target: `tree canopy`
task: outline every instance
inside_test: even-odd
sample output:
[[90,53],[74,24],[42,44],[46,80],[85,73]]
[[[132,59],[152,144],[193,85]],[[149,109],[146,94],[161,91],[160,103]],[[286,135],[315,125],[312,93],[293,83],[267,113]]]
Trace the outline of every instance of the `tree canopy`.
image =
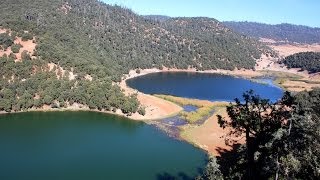
[[290,93],[286,92],[282,99],[277,102],[273,103],[266,99],[262,99],[251,91],[244,93],[244,101],[242,102],[236,99],[234,103],[227,107],[227,110],[230,120],[218,116],[220,127],[232,127],[228,135],[233,135],[245,137],[246,143],[233,151],[237,154],[232,157],[233,164],[229,164],[219,169],[214,168],[214,172],[221,170],[225,179],[320,179],[320,153],[319,149],[320,143],[320,121],[319,116],[320,90],[316,89],[309,92],[302,92],[292,96]]
[[283,63],[289,68],[301,68],[302,70],[306,70],[312,73],[320,72],[320,52],[300,52],[286,57],[282,60],[282,64]]

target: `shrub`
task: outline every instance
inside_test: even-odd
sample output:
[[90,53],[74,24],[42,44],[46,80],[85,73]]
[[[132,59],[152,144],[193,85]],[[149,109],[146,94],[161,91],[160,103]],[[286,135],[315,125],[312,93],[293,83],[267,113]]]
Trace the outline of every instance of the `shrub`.
[[0,45],[3,45],[3,49],[5,49],[5,50],[13,44],[14,42],[11,36],[8,36],[10,35],[6,33],[2,33],[1,35],[0,33]]
[[22,46],[21,44],[13,44],[11,47],[12,52],[15,53],[19,53],[20,49]]
[[146,114],[145,107],[139,107],[138,112],[140,115],[144,116]]
[[17,59],[16,55],[12,53],[10,53],[9,58],[16,59]]
[[29,51],[24,50],[21,54],[21,59],[24,60],[31,60],[31,58],[28,52]]
[[29,33],[23,33],[22,36],[22,41],[26,41],[34,39],[33,38],[33,36]]

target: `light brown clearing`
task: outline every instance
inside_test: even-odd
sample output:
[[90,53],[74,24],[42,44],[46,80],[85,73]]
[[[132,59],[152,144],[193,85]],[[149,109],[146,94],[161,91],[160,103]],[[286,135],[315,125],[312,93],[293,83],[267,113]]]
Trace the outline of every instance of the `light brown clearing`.
[[290,91],[294,91],[297,92],[306,90],[309,91],[313,89],[314,88],[320,88],[320,83],[317,79],[317,81],[305,82],[303,80],[301,81],[288,80],[281,84],[281,85],[286,88],[286,89]]
[[[216,156],[220,156],[220,152],[228,151],[232,150],[232,145],[226,145],[225,141],[226,135],[229,131],[229,129],[223,129],[219,126],[218,121],[218,119],[216,115],[219,114],[224,117],[228,117],[227,116],[226,108],[219,108],[205,123],[199,126],[192,126],[190,125],[183,128],[181,135],[182,138],[188,141],[205,150],[210,154]],[[241,144],[244,143],[244,139],[234,137],[233,140],[240,140],[237,142]]]
[[278,52],[281,57],[285,57],[299,52],[307,52],[309,51],[320,52],[320,44],[285,44],[281,45],[268,45]]
[[[68,73],[70,74],[65,74],[67,71],[65,70],[60,66],[54,63],[48,63],[48,67],[49,69],[47,70],[52,71],[55,69],[55,71],[54,71],[58,79],[62,78],[63,75],[67,77],[68,77],[69,80],[73,80],[75,79],[77,75],[72,72],[73,71],[68,71]],[[91,78],[92,81],[92,77],[89,75],[88,74],[88,79],[89,77],[90,76]]]
[[[137,113],[135,113],[129,117],[136,120],[144,120],[159,119],[177,114],[178,113],[183,110],[183,108],[173,103],[154,96],[145,94],[131,88],[127,86],[125,80],[123,80],[118,84],[124,91],[126,95],[134,94],[137,93],[137,97],[142,106],[145,107],[146,112],[147,113],[143,116]],[[132,77],[130,78],[134,77],[136,76],[130,76]]]
[[[22,41],[22,38],[21,37],[17,37],[15,41],[13,42],[16,44],[20,44],[24,47],[20,48],[20,49],[19,53],[15,53],[16,56],[18,61],[21,61],[21,54],[23,51],[27,51],[31,57],[33,55],[36,45],[36,43],[34,43],[35,39],[26,41]],[[11,47],[10,50],[11,52]]]
[[[16,37],[15,41],[14,39],[14,44],[20,44],[24,47],[21,47],[19,52],[18,53],[14,53],[17,59],[16,58],[15,62],[20,61],[21,61],[21,54],[23,51],[27,51],[31,57],[34,53],[36,45],[35,40],[35,38],[33,38],[33,40],[22,41],[22,38],[20,37]],[[8,57],[12,52],[11,47],[9,47],[4,51],[5,50],[0,50],[0,57],[1,57],[6,54]],[[0,33],[4,33],[8,31],[5,29],[0,29]],[[11,33],[10,29],[9,32]]]

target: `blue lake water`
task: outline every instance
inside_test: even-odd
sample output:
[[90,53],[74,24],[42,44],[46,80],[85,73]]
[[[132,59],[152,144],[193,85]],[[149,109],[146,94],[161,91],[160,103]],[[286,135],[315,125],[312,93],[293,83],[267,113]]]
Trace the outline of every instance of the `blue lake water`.
[[175,72],[162,72],[158,73],[154,73],[141,76],[127,80],[128,87],[129,86],[147,94],[166,94],[183,97],[201,99],[215,101],[232,101],[236,98],[241,98],[243,93],[251,89],[257,94],[264,98],[270,99],[271,101],[275,101],[282,97],[283,93],[282,89],[270,83],[270,80],[263,80],[269,83],[259,83],[255,82],[245,79],[226,75],[203,73]]
[[135,179],[139,180],[166,179],[170,178],[183,179],[194,178],[206,164],[207,157],[205,152],[185,142],[170,137],[162,131],[153,126],[140,122],[130,120],[126,118],[106,114],[91,112],[31,112],[24,113],[0,115],[0,179],[3,180],[71,180],[75,179],[80,180],[86,180],[90,179],[97,180],[124,180]]
[[[206,164],[207,157],[205,152],[189,144],[170,137],[156,127],[117,116],[91,112],[31,112],[27,113],[0,115],[0,179],[10,180],[65,179],[114,179],[118,180],[137,179],[141,180],[148,179],[186,179],[195,177]],[[244,79],[215,74],[191,73],[156,73],[127,80],[128,85],[148,94],[169,94],[177,96],[200,99],[232,101],[235,97],[241,97],[243,92],[252,89],[258,94],[265,98],[276,100],[282,96],[282,90],[271,83],[261,84]],[[186,122],[176,117],[176,119],[164,119],[162,123],[174,126],[182,125]],[[185,106],[185,111],[195,111],[197,107]]]

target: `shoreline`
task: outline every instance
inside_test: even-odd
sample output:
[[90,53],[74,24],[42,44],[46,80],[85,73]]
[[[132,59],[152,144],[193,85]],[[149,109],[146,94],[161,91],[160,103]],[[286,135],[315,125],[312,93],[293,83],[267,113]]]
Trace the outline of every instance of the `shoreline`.
[[[270,75],[279,78],[283,78],[282,74],[300,75],[303,81],[304,80],[314,76],[313,74],[307,74],[304,72],[294,73],[292,69],[290,71],[283,70],[277,71],[271,68],[270,69],[252,70],[236,70],[232,71],[228,70],[212,70],[198,71],[195,69],[172,69],[165,68],[161,70],[159,69],[153,68],[151,69],[142,69],[139,74],[134,70],[130,70],[128,74],[124,74],[121,82],[113,83],[120,87],[126,95],[137,94],[137,97],[142,106],[145,106],[146,114],[144,117],[136,112],[129,116],[122,113],[121,110],[114,111],[96,110],[90,109],[86,106],[77,104],[66,108],[52,108],[48,106],[38,109],[29,109],[25,111],[13,112],[0,112],[0,115],[5,114],[10,114],[28,112],[50,112],[67,111],[74,112],[78,111],[95,112],[103,113],[122,117],[137,121],[142,121],[148,124],[152,124],[157,120],[175,116],[180,113],[183,109],[180,105],[151,95],[143,93],[126,85],[126,80],[149,74],[161,72],[178,72],[201,73],[219,74],[232,76],[252,80],[257,77],[261,77]],[[225,145],[222,137],[226,132],[220,128],[215,117],[218,112],[214,112],[201,126],[188,125],[182,128],[179,134],[179,139],[189,143],[205,151],[210,155],[219,156],[219,151],[216,149],[222,149],[227,152],[231,148]],[[219,110],[222,115],[227,115],[223,108]],[[279,83],[275,82],[275,85],[281,88],[285,88]],[[218,102],[220,101],[212,101],[212,103]],[[290,78],[285,77],[290,81]]]
[[144,121],[142,120],[130,118],[130,116],[128,116],[122,113],[118,112],[109,111],[101,110],[97,110],[85,108],[81,108],[69,107],[67,108],[51,108],[45,109],[41,108],[37,109],[28,109],[24,111],[9,112],[1,111],[0,110],[0,115],[15,114],[20,113],[37,112],[94,112],[117,116],[127,118],[131,120],[140,121]]
[[[167,68],[165,67],[161,70],[156,68],[146,69],[139,69],[140,72],[138,73],[134,70],[130,70],[128,74],[124,74],[120,83],[116,83],[122,90],[123,88],[125,94],[128,95],[136,93],[138,95],[138,99],[142,106],[149,107],[146,110],[146,118],[136,113],[128,117],[137,120],[145,120],[160,119],[164,118],[169,117],[182,111],[181,107],[176,107],[176,104],[172,105],[172,102],[157,98],[154,96],[149,94],[145,94],[137,90],[132,88],[127,85],[126,80],[150,74],[164,72],[178,72],[199,73],[218,74],[231,76],[250,80],[254,80],[254,78],[271,76],[275,78],[273,81],[274,85],[284,90],[292,91],[296,91],[309,90],[314,87],[320,87],[320,74],[318,79],[317,78],[311,79],[317,75],[313,74],[309,74],[305,72],[299,72],[299,69],[287,69],[283,67],[276,63],[268,68],[264,69],[260,66],[259,70],[237,69],[232,71],[228,70],[212,70],[198,71],[194,68],[184,69]],[[160,110],[164,107],[160,107],[153,103],[156,101],[161,102],[161,105],[170,106],[170,110],[164,111]],[[292,86],[288,86],[292,84],[296,86],[296,83],[302,83],[302,87]],[[157,114],[154,117],[149,114]],[[154,111],[156,110],[161,111],[160,113]],[[309,84],[304,82],[312,82]]]

